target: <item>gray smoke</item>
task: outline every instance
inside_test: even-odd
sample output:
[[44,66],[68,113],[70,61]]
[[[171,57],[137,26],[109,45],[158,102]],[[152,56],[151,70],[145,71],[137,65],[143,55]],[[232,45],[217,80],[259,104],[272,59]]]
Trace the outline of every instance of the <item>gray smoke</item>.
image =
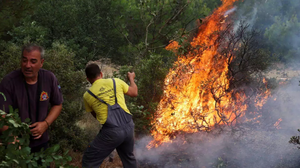
[[[172,143],[163,144],[157,148],[153,148],[149,150],[146,147],[152,139],[150,136],[137,140],[135,152],[137,158],[142,167],[151,168],[197,168],[201,167],[212,168],[216,167],[237,168],[293,168],[300,167],[299,156],[300,158],[300,151],[297,146],[289,143],[291,136],[300,135],[298,131],[300,118],[299,112],[300,108],[300,93],[299,78],[296,77],[287,84],[279,87],[273,91],[273,95],[263,107],[262,112],[261,123],[250,126],[245,123],[235,128],[225,127],[216,129],[209,133],[204,132],[200,132],[192,134],[186,134],[182,136],[177,136],[177,139]],[[282,120],[279,125],[279,129],[275,128],[274,124],[280,119]]]
[[300,62],[300,1],[296,0],[250,0],[246,1],[242,1],[237,5],[237,9],[235,13],[235,18],[236,24],[242,20],[249,24],[251,28],[261,31],[263,33],[263,37],[268,45],[268,46],[274,57],[279,57],[279,59],[294,66]]
[[[209,133],[201,132],[179,136],[173,143],[167,144],[163,144],[157,148],[153,148],[149,150],[146,147],[153,138],[150,136],[144,137],[136,141],[135,152],[138,161],[143,168],[198,168],[200,167],[211,168],[295,168],[300,167],[300,151],[297,146],[289,143],[290,137],[300,135],[297,129],[300,129],[300,96],[299,75],[300,70],[294,67],[288,67],[292,64],[285,64],[289,66],[272,66],[264,74],[275,83],[289,81],[281,84],[272,90],[272,96],[263,107],[260,122],[255,125],[250,126],[245,123],[236,128],[226,127],[216,129]],[[244,19],[252,28],[261,30],[269,33],[268,36],[264,33],[266,39],[279,40],[270,44],[274,51],[280,47],[284,49],[282,54],[291,54],[293,57],[287,61],[294,63],[298,63],[297,54],[300,54],[300,28],[297,32],[295,29],[298,25],[294,22],[289,22],[294,17],[300,17],[300,1],[284,0],[248,0],[240,3],[229,12],[234,12],[237,23]],[[277,29],[276,26],[280,25],[278,18],[282,23],[286,23],[286,29]],[[273,125],[280,119],[279,130]],[[288,49],[290,52],[283,53]]]
[[[179,138],[170,144],[163,144],[157,148],[147,149],[146,146],[150,141],[151,137],[146,137],[138,141],[136,147],[136,155],[139,162],[144,166],[149,164],[149,167],[166,168],[180,168],[178,167],[190,168],[207,167],[205,168],[221,167],[256,168],[291,167],[291,168],[300,166],[298,158],[300,157],[299,152],[294,145],[288,143],[291,136],[297,134],[296,129],[299,125],[294,125],[292,129],[288,129],[272,131],[262,128],[258,129],[245,127],[243,130],[233,130],[229,128],[222,128],[222,130],[215,130],[209,133],[201,132],[189,135],[185,135],[184,140]],[[282,119],[284,120],[292,118],[291,116]]]

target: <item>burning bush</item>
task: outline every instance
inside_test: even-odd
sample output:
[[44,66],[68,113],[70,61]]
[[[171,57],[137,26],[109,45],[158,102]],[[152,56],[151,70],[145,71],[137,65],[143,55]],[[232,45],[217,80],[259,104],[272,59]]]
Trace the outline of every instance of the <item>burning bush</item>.
[[[237,26],[233,24],[228,16],[228,10],[232,8],[231,13],[234,9],[232,7],[235,0],[222,2],[225,3],[201,24],[197,35],[188,45],[184,44],[178,44],[174,41],[166,48],[175,51],[178,55],[178,59],[173,68],[166,77],[165,82],[164,95],[160,102],[152,124],[153,124],[152,134],[155,140],[149,146],[150,148],[158,145],[164,142],[169,142],[182,132],[191,133],[202,131],[209,131],[213,128],[226,125],[229,126],[235,126],[241,123],[250,122],[257,122],[258,117],[261,117],[260,110],[271,92],[266,88],[267,83],[261,72],[267,67],[269,54],[261,48],[262,43],[259,38],[259,33],[253,30],[249,30],[249,26],[242,22]],[[182,46],[186,47],[182,51]]]

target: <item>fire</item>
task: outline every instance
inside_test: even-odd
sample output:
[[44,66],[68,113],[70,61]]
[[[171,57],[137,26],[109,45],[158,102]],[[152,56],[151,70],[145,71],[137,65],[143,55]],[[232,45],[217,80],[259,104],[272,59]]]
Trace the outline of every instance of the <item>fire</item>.
[[[174,69],[170,71],[165,80],[164,95],[160,102],[154,119],[152,123],[154,126],[152,132],[154,139],[148,146],[148,148],[155,147],[165,142],[171,142],[176,136],[182,132],[188,133],[192,133],[208,129],[214,126],[226,124],[228,125],[237,123],[239,117],[243,116],[248,107],[246,103],[247,98],[244,92],[235,93],[229,89],[228,64],[232,61],[218,52],[218,41],[219,35],[218,33],[226,28],[225,16],[228,9],[234,9],[233,4],[236,0],[223,0],[223,5],[216,10],[211,16],[207,18],[199,28],[199,34],[192,40],[191,45],[194,50],[178,57],[177,61],[174,65]],[[176,51],[180,46],[175,40],[165,49]],[[258,101],[257,109],[264,103],[264,97]]]
[[278,120],[274,125],[274,127],[276,127],[278,129],[282,128],[280,126],[280,122],[283,120],[281,118],[279,119]]

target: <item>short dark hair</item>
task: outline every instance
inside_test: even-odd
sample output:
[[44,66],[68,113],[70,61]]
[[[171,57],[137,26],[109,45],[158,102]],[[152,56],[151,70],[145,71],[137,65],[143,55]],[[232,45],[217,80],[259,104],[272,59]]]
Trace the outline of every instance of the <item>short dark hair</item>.
[[100,67],[95,63],[90,63],[92,64],[87,65],[85,69],[85,71],[87,78],[91,79],[95,79],[96,77],[100,75],[101,71]]
[[23,57],[23,53],[26,49],[27,52],[35,51],[35,50],[39,51],[41,55],[41,59],[44,59],[44,52],[45,54],[44,48],[36,44],[30,43],[26,44],[22,47],[22,49],[21,57]]

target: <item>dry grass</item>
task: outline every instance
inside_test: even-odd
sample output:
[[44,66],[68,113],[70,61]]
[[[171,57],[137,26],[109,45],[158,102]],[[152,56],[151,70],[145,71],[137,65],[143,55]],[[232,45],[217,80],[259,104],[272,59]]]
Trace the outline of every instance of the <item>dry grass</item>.
[[85,112],[84,113],[81,120],[76,123],[76,125],[80,127],[82,129],[89,134],[94,137],[96,136],[101,127],[100,123],[92,116],[92,114]]
[[69,156],[73,157],[72,158],[72,160],[69,164],[73,166],[76,166],[80,168],[82,167],[81,163],[83,154],[81,152],[77,152],[71,151],[69,152]]
[[118,155],[116,151],[114,151],[112,152],[113,156],[113,158],[110,162],[109,159],[110,158],[106,158],[100,167],[101,168],[123,168],[121,160]]

